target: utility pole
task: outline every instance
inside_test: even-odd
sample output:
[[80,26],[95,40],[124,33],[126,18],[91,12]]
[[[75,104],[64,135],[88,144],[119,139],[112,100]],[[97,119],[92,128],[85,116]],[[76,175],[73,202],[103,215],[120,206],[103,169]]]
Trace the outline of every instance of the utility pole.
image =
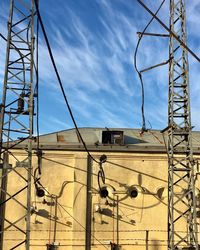
[[187,43],[186,28],[186,15],[185,0],[170,0],[170,31],[169,58],[172,58],[169,62],[169,87],[168,120],[168,153],[169,157],[168,174],[168,250],[183,249],[198,250],[198,244],[197,226],[196,215],[195,188],[195,175],[194,177],[195,166],[192,149],[191,120],[190,102],[188,64],[188,55],[186,47],[182,46],[178,40],[172,35],[174,34],[185,44]]
[[[34,0],[10,0],[10,6],[8,26],[7,47],[2,99],[0,114],[0,157],[2,172],[1,180],[0,221],[0,249],[24,249],[29,250],[30,240],[30,226],[31,204],[32,161],[33,118],[34,114],[34,96],[33,92],[34,72],[34,17],[35,13],[34,6]],[[15,145],[21,146],[20,155],[15,148]],[[26,141],[26,145],[22,146],[22,141]]]

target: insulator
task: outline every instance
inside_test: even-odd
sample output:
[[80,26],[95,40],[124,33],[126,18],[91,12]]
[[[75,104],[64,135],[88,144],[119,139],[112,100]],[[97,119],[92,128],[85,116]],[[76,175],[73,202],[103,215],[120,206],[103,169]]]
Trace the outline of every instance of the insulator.
[[138,189],[136,187],[132,186],[131,186],[128,191],[129,196],[132,198],[136,198],[138,195]]
[[45,192],[43,188],[39,187],[36,187],[36,195],[41,198],[42,197],[44,197],[45,196]]
[[24,111],[24,98],[23,100],[24,96],[22,93],[19,97],[18,101],[18,105],[17,112],[20,113]]
[[104,153],[102,156],[101,154],[100,161],[101,163],[105,163],[107,161],[107,157]]
[[41,158],[43,154],[42,150],[40,149],[39,148],[36,152],[37,157],[40,157]]
[[108,197],[109,191],[108,193],[107,187],[102,187],[99,191],[99,193],[101,197],[101,198],[105,198]]

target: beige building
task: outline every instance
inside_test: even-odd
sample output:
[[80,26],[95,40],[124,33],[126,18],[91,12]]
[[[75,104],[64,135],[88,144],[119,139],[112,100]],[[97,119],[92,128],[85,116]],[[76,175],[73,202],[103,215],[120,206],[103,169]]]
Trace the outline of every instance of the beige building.
[[[111,242],[119,245],[121,250],[158,250],[167,249],[167,194],[168,162],[163,136],[159,131],[151,130],[141,135],[138,129],[117,129],[83,128],[80,131],[93,158],[98,161],[106,156],[107,160],[102,165],[105,175],[105,184],[102,172],[97,177],[101,166],[89,157],[74,129],[44,135],[40,137],[40,146],[42,150],[41,167],[42,172],[40,182],[43,187],[37,185],[37,194],[34,184],[32,189],[31,242],[31,250],[57,249],[62,250],[98,250],[111,249]],[[5,249],[11,249],[13,241],[19,237],[16,230],[12,228],[4,234]],[[200,132],[193,132],[194,159],[199,159],[200,149]],[[200,221],[200,178],[197,174],[196,188],[198,224]],[[8,181],[8,189],[20,188],[21,183],[17,180],[16,175],[10,175]],[[10,206],[6,208],[7,217],[20,213],[21,206],[12,207],[12,202]],[[179,231],[187,231],[186,221],[182,221]],[[23,158],[23,154],[19,147],[14,149],[16,154]],[[23,193],[15,198],[23,204]],[[33,162],[34,170],[37,166],[37,157],[34,156]],[[10,158],[12,165],[16,165],[15,159]],[[178,193],[184,192],[184,187],[180,187]],[[20,169],[23,175],[24,168]],[[16,249],[24,249],[19,247]]]

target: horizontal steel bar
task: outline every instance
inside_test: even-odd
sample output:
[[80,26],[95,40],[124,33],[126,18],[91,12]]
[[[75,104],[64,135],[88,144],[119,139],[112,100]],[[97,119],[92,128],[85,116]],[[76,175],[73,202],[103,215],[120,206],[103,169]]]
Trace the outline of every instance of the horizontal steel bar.
[[200,62],[200,58],[184,43],[179,37],[180,36],[178,36],[167,27],[155,14],[140,0],[137,0],[140,4],[141,5],[146,9],[144,10],[148,10],[146,11],[156,19],[154,20],[157,20],[161,25],[161,27],[162,25],[164,29],[165,28],[170,34],[171,35],[179,42],[181,46],[187,50],[198,62]]
[[143,35],[150,36],[163,37],[169,38],[169,34],[165,34],[151,33],[147,32],[141,33],[143,32],[138,32],[136,33],[140,36]]

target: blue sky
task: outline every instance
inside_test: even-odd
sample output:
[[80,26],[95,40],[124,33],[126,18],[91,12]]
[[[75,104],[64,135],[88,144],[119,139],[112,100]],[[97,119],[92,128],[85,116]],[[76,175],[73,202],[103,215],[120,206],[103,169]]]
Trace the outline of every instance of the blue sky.
[[[141,96],[140,83],[133,66],[133,57],[137,39],[136,32],[142,30],[151,17],[135,0],[47,0],[40,0],[40,10],[53,52],[70,104],[79,127],[116,127],[141,128]],[[68,113],[49,59],[47,49],[42,35],[40,35],[39,55],[40,59],[40,133],[46,133],[71,128],[73,124]],[[157,129],[164,129],[167,125],[168,65],[144,74],[145,94],[145,114],[148,126]],[[168,40],[164,38],[145,37],[141,44],[138,55],[138,63],[140,70],[168,59]],[[199,28],[200,24],[199,17],[200,3],[195,0],[186,0],[187,11],[188,44],[200,57],[200,35]],[[199,77],[200,67],[199,63],[189,57],[190,63],[190,74],[191,94],[192,122],[196,130],[200,129],[199,111],[200,103],[200,81]],[[3,0],[0,4],[0,32],[6,35],[6,24],[8,12],[8,0]],[[5,42],[0,39],[0,79],[2,83],[4,70],[5,52]],[[158,15],[167,25],[169,17],[169,0],[165,4]],[[150,1],[144,1],[154,12],[161,2],[157,0]],[[154,21],[148,31],[157,32],[166,32]]]

